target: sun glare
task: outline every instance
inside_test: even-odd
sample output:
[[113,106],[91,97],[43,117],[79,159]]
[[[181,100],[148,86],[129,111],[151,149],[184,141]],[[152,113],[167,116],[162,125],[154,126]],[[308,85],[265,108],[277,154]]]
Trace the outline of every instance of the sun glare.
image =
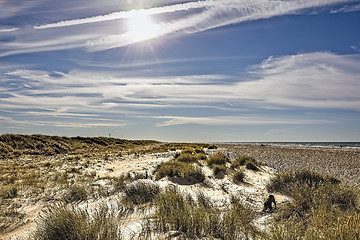
[[126,33],[127,37],[130,41],[137,42],[138,42],[150,39],[155,38],[160,35],[159,34],[159,28],[157,24],[153,21],[152,17],[148,15],[138,14],[128,19],[128,23],[127,23],[129,31]]

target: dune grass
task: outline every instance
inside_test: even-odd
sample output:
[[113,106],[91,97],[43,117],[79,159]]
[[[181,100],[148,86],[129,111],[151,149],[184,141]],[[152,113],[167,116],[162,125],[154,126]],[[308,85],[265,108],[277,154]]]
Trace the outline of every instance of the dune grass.
[[359,221],[358,197],[358,193],[351,188],[341,184],[334,177],[325,176],[306,170],[301,171],[280,173],[275,176],[267,187],[270,191],[288,194],[293,200],[282,206],[275,218],[274,227],[269,239],[352,239],[359,239],[360,235]]
[[188,182],[195,183],[203,182],[205,180],[205,176],[201,169],[193,164],[189,163],[180,162],[175,160],[171,160],[171,161],[166,162],[159,165],[155,172],[157,180],[158,179],[160,179],[166,176],[171,177],[176,177],[181,178],[188,181]]
[[202,160],[206,160],[207,158],[206,154],[204,153],[182,153],[174,158],[176,159],[176,160],[181,162],[188,163],[197,163]]
[[207,163],[210,167],[211,166],[215,164],[218,165],[224,165],[231,160],[229,158],[225,153],[219,152],[217,152],[211,156],[207,161]]
[[340,183],[339,180],[331,176],[324,176],[318,173],[312,172],[308,170],[303,169],[301,170],[295,171],[281,172],[276,174],[275,177],[271,179],[271,182],[267,186],[268,192],[278,192],[284,194],[291,194],[292,190],[304,185],[315,188],[321,185],[327,184],[331,184],[335,185]]
[[237,157],[236,160],[232,161],[231,164],[231,168],[235,169],[236,168],[243,166],[245,166],[245,168],[256,171],[259,170],[259,166],[262,165],[251,156],[249,155],[241,155]]
[[160,193],[160,189],[159,185],[150,181],[142,180],[139,180],[132,182],[127,185],[124,190],[125,194],[125,201],[135,205],[138,205],[148,203],[153,201],[156,196]]
[[244,182],[245,174],[243,170],[237,170],[239,171],[235,171],[232,176],[233,181],[236,183],[240,183]]
[[[186,143],[165,143],[149,140],[131,140],[103,137],[61,137],[57,136],[5,134],[0,136],[0,233],[7,231],[7,227],[15,223],[20,226],[24,220],[24,214],[19,213],[28,201],[35,202],[42,200],[49,201],[56,199],[70,204],[104,196],[108,196],[124,190],[127,183],[139,178],[149,178],[138,174],[130,177],[119,176],[115,178],[111,178],[105,187],[93,186],[94,182],[98,180],[95,170],[90,170],[100,163],[108,162],[127,154],[135,154],[156,153],[179,150],[191,149],[191,153],[194,153],[196,159],[200,160],[206,158],[202,148],[213,146],[208,144]],[[197,170],[184,175],[198,179],[196,174],[201,172]],[[203,177],[199,173],[200,181]]]
[[30,238],[34,240],[83,240],[91,239],[98,240],[103,240],[124,239],[122,225],[122,220],[126,218],[130,210],[123,207],[117,209],[109,208],[105,203],[98,206],[91,211],[87,208],[83,208],[73,205],[66,205],[57,204],[41,212],[40,216],[37,222],[37,228]]
[[175,187],[169,187],[160,193],[155,203],[156,213],[152,216],[156,231],[165,232],[172,230],[179,231],[185,234],[185,236],[191,239],[211,238],[228,239],[244,239],[258,234],[252,223],[254,216],[253,211],[249,208],[244,206],[237,198],[233,197],[230,206],[226,207],[226,210],[220,208],[213,204],[209,197],[203,194],[198,194],[195,199],[189,195],[183,193]]

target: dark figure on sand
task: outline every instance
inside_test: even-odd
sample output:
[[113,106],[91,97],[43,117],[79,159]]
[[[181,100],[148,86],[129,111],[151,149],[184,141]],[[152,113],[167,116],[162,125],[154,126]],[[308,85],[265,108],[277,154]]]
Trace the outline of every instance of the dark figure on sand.
[[264,203],[263,213],[264,212],[268,211],[271,212],[272,210],[272,204],[273,202],[276,209],[276,204],[275,199],[273,195],[270,195]]

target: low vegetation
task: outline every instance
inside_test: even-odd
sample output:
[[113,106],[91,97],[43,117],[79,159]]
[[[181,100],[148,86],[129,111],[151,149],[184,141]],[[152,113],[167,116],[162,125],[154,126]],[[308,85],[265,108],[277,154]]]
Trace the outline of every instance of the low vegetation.
[[177,156],[176,155],[176,160],[181,162],[190,163],[197,163],[201,160],[206,160],[207,158],[207,156],[203,153],[194,153],[196,154],[188,153],[183,153]]
[[252,156],[246,155],[239,155],[236,160],[232,161],[231,166],[231,168],[235,169],[236,168],[243,166],[250,170],[255,170],[255,171],[259,170],[260,163],[253,158]]
[[127,217],[130,210],[123,207],[118,209],[110,208],[105,204],[95,207],[92,211],[87,208],[84,209],[74,205],[61,205],[57,204],[43,211],[40,215],[37,223],[37,227],[30,239],[39,240],[74,240],[87,239],[102,240],[125,239],[123,235],[122,221]]
[[244,182],[244,180],[245,174],[243,170],[238,170],[240,171],[235,171],[232,176],[233,181],[236,183],[240,183]]
[[[191,195],[179,190],[174,183],[194,184],[199,183],[195,188],[205,185],[207,179],[210,188],[215,176],[225,176],[224,183],[228,180],[238,183],[243,183],[246,170],[263,170],[260,163],[250,156],[242,155],[232,162],[226,154],[219,151],[210,151],[204,152],[204,148],[217,149],[215,145],[178,143],[161,143],[154,141],[133,141],[109,138],[80,138],[54,137],[39,135],[1,135],[0,140],[0,235],[27,222],[23,208],[41,202],[46,206],[37,219],[35,232],[28,238],[41,240],[64,239],[74,240],[83,239],[125,239],[124,230],[129,214],[144,208],[149,215],[142,215],[144,221],[143,234],[132,239],[146,239],[146,233],[165,235],[170,232],[177,232],[180,239],[305,239],[337,239],[341,240],[360,239],[360,215],[358,190],[347,187],[331,176],[325,176],[306,170],[278,173],[267,186],[268,192],[287,195],[291,201],[279,203],[277,210],[270,215],[271,222],[267,232],[263,232],[256,228],[254,220],[262,216],[238,197],[231,197],[230,201],[216,202],[203,192]],[[174,158],[159,165],[154,172],[130,173],[113,177],[99,177],[93,169],[98,165],[128,154],[158,153],[172,151]],[[173,181],[169,187],[161,187],[154,181],[167,177]],[[201,166],[210,166],[213,176],[205,176]],[[97,199],[117,199],[109,204],[95,204]],[[127,232],[126,239],[131,238],[131,233]],[[230,195],[223,184],[224,192]]]
[[325,176],[305,170],[301,171],[280,173],[275,176],[267,187],[271,191],[287,194],[293,199],[281,208],[275,219],[273,232],[270,239],[359,239],[360,233],[359,210],[357,206],[359,194],[349,187],[340,184],[335,178]]
[[130,203],[131,204],[138,205],[148,203],[153,201],[155,197],[159,194],[160,190],[160,188],[158,184],[154,183],[151,181],[142,180],[138,180],[128,184],[125,188],[124,193],[125,191],[125,201]]
[[291,194],[294,190],[301,186],[307,185],[305,186],[316,188],[320,186],[328,184],[335,185],[340,183],[339,180],[331,176],[324,176],[320,174],[306,170],[300,170],[296,171],[281,172],[275,175],[275,176],[267,186],[268,192],[278,192],[284,194]]
[[176,187],[170,187],[161,192],[155,203],[156,212],[152,217],[154,221],[156,231],[165,232],[173,230],[183,232],[186,238],[195,239],[207,238],[231,239],[246,239],[257,234],[256,228],[253,226],[252,221],[254,218],[254,213],[250,208],[245,206],[236,198],[232,198],[231,204],[225,208],[226,210],[216,207],[208,197],[203,194],[198,194],[196,199],[188,195],[181,193]]
[[25,216],[20,209],[28,204],[28,200],[34,203],[42,200],[46,202],[57,201],[73,204],[104,196],[108,196],[124,190],[126,184],[134,180],[149,177],[138,174],[132,176],[119,176],[115,178],[103,179],[109,183],[104,187],[92,185],[99,179],[95,171],[91,171],[96,165],[111,161],[124,155],[131,154],[138,155],[146,153],[155,153],[179,150],[192,149],[196,159],[204,159],[204,153],[202,149],[214,146],[207,144],[179,143],[165,143],[149,140],[130,140],[102,137],[67,137],[36,135],[24,135],[6,134],[0,136],[0,234],[7,232],[10,226],[14,227],[21,226],[25,220]]
[[229,158],[225,153],[219,152],[216,153],[209,158],[207,162],[208,165],[211,166],[216,164],[217,165],[224,165],[231,160]]
[[205,176],[200,167],[198,167],[191,163],[187,163],[181,162],[175,160],[171,160],[160,165],[159,166],[157,170],[155,171],[157,180],[158,179],[160,179],[166,176],[170,177],[174,177],[181,178],[184,180],[188,181],[190,183],[196,183],[204,181],[205,177]]
[[226,166],[222,165],[212,165],[213,172],[214,176],[216,176],[221,173],[225,174],[227,170]]

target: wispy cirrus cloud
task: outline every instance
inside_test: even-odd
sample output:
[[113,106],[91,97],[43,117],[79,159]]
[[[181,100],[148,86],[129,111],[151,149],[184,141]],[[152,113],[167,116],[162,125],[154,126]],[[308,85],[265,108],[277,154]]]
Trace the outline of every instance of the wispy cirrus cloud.
[[360,98],[358,93],[360,90],[360,82],[358,77],[360,73],[358,66],[360,62],[360,54],[348,55],[339,55],[327,52],[315,52],[317,53],[300,54],[267,59],[262,63],[254,67],[253,74],[260,80],[242,84],[238,87],[245,87],[250,95],[264,96],[263,100],[270,103],[299,107],[332,108],[360,110]]
[[135,17],[139,15],[153,15],[167,13],[171,13],[179,11],[187,11],[193,9],[210,7],[214,5],[209,1],[199,1],[197,2],[191,2],[160,7],[151,8],[147,9],[136,9],[128,11],[119,11],[104,15],[100,15],[86,18],[75,19],[69,20],[65,20],[54,23],[33,26],[33,28],[38,29],[54,28],[59,27],[64,27],[84,24],[115,20],[130,18]]
[[[248,78],[240,77],[236,75],[199,75],[177,76],[139,77],[121,77],[121,73],[117,74],[107,72],[83,70],[74,70],[67,73],[22,69],[14,69],[1,74],[2,81],[0,87],[7,95],[0,96],[0,108],[13,116],[22,117],[21,113],[34,117],[47,115],[50,122],[58,122],[54,119],[63,119],[64,124],[71,121],[66,119],[81,119],[85,125],[96,125],[99,121],[105,126],[118,123],[114,123],[120,116],[125,119],[140,119],[151,113],[155,120],[163,119],[157,126],[166,126],[193,123],[207,125],[228,125],[295,124],[328,123],[330,118],[311,116],[303,118],[288,116],[286,112],[282,117],[261,114],[264,109],[277,109],[277,111],[292,109],[346,109],[360,112],[360,88],[359,73],[360,55],[340,55],[328,52],[315,52],[311,53],[271,57],[259,64],[249,67]],[[182,108],[193,112],[197,115],[176,115],[175,111]],[[202,115],[200,110],[206,108],[213,109],[211,115]],[[241,109],[252,109],[245,115],[240,113]]]
[[338,9],[332,10],[331,13],[337,13],[346,12],[344,13],[349,12],[355,12],[360,11],[360,4],[356,4],[352,5],[347,5]]
[[20,28],[0,28],[0,33],[12,32],[17,30]]
[[282,129],[271,129],[264,134],[264,136],[268,136],[270,135],[284,133],[290,130],[288,128],[284,128]]
[[[167,6],[160,8],[153,9],[149,9],[144,12],[137,12],[137,14],[144,14],[153,15],[161,13],[166,13],[175,12],[179,10],[188,11],[194,8],[201,9],[194,14],[191,10],[189,14],[185,13],[181,19],[176,19],[157,24],[157,35],[152,37],[157,37],[177,32],[192,33],[199,32],[218,27],[249,21],[268,18],[288,14],[296,14],[307,10],[313,8],[342,3],[350,1],[340,0],[329,0],[307,1],[302,0],[294,1],[269,1],[265,0],[261,1],[242,1],[240,4],[238,1],[230,0],[216,1],[211,0],[207,1],[199,1],[195,4],[189,3]],[[88,46],[90,50],[99,51],[128,45],[136,42],[127,36],[127,32],[120,34],[114,34],[88,41]],[[85,21],[92,21],[89,18]],[[106,19],[106,15],[101,17]],[[162,8],[163,12],[159,11]]]
[[[310,12],[314,14],[314,9],[320,10],[321,7],[357,2],[359,0],[319,0],[313,1],[303,0],[283,1],[261,0],[257,1],[245,0],[240,1],[234,0],[222,0],[218,1],[211,0],[193,1],[184,3],[172,4],[164,2],[162,6],[150,8],[125,11],[118,11],[107,14],[82,17],[62,20],[43,24],[39,17],[39,24],[35,24],[30,28],[21,28],[16,26],[10,29],[5,30],[9,33],[16,33],[16,39],[8,42],[4,42],[0,48],[0,56],[5,56],[17,54],[36,52],[51,51],[74,48],[84,48],[91,51],[101,51],[113,48],[122,47],[138,42],[176,33],[186,34],[199,32],[227,25],[284,15]],[[135,39],[131,37],[132,33],[126,28],[126,24],[123,20],[131,18],[136,18],[138,16],[152,16],[156,17],[156,22],[154,22],[154,33],[144,37]],[[356,5],[351,7],[356,9]]]
[[328,120],[315,119],[317,120],[311,119],[287,118],[276,117],[262,116],[256,115],[258,116],[249,116],[243,115],[245,116],[223,116],[201,117],[195,117],[173,116],[160,116],[154,118],[163,119],[170,119],[160,123],[156,124],[161,127],[168,126],[186,124],[214,125],[224,125],[228,126],[241,125],[278,125],[291,124],[289,125],[296,124],[321,124],[328,123],[332,122]]

